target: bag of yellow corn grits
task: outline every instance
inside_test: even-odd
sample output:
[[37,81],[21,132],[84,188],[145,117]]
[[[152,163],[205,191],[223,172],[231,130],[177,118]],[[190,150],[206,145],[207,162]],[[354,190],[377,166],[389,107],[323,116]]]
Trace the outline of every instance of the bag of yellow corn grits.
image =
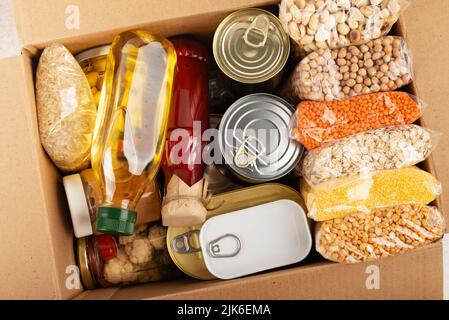
[[301,192],[309,212],[309,217],[317,221],[323,221],[331,219],[340,218],[350,213],[359,212],[368,212],[374,208],[394,206],[404,204],[428,204],[434,200],[441,194],[442,188],[440,183],[431,174],[413,166],[408,168],[389,170],[375,171],[365,175],[361,175],[338,178],[337,181],[327,181],[313,188],[303,180],[301,182]]

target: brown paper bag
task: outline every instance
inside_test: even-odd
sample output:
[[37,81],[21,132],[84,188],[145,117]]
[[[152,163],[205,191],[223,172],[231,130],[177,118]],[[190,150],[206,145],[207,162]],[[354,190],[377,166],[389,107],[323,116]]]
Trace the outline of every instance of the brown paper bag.
[[195,226],[201,224],[205,221],[207,212],[206,205],[208,195],[207,194],[208,185],[206,180],[203,178],[190,187],[176,175],[173,175],[167,186],[162,207],[162,221],[164,226],[177,227],[186,227]]

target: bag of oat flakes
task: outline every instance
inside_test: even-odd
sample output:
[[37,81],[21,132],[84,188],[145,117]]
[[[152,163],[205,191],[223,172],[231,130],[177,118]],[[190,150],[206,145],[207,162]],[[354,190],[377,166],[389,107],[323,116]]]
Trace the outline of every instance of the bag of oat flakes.
[[427,159],[436,147],[439,141],[441,134],[417,125],[402,125],[382,128],[356,134],[336,141],[309,151],[303,161],[301,171],[302,175],[309,185],[315,187],[325,182],[331,185],[332,181],[336,183],[340,177],[352,176],[360,174],[365,175],[377,170],[399,169],[415,165]]

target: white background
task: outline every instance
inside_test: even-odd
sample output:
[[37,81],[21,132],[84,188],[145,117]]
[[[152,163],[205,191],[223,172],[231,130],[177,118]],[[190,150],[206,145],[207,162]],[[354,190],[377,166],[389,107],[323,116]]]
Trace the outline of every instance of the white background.
[[20,52],[14,20],[12,7],[11,0],[0,0],[0,58],[11,56],[18,55]]

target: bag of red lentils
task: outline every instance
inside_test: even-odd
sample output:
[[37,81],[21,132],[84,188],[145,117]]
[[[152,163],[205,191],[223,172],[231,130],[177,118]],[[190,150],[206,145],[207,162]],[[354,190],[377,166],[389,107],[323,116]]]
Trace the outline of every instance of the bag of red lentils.
[[330,142],[344,138],[364,131],[391,126],[395,126],[413,123],[421,117],[425,105],[415,97],[405,92],[384,92],[364,95],[350,98],[345,100],[320,102],[312,101],[304,101],[299,104],[295,113],[290,123],[290,129],[291,137],[304,145],[306,149],[311,150]]

